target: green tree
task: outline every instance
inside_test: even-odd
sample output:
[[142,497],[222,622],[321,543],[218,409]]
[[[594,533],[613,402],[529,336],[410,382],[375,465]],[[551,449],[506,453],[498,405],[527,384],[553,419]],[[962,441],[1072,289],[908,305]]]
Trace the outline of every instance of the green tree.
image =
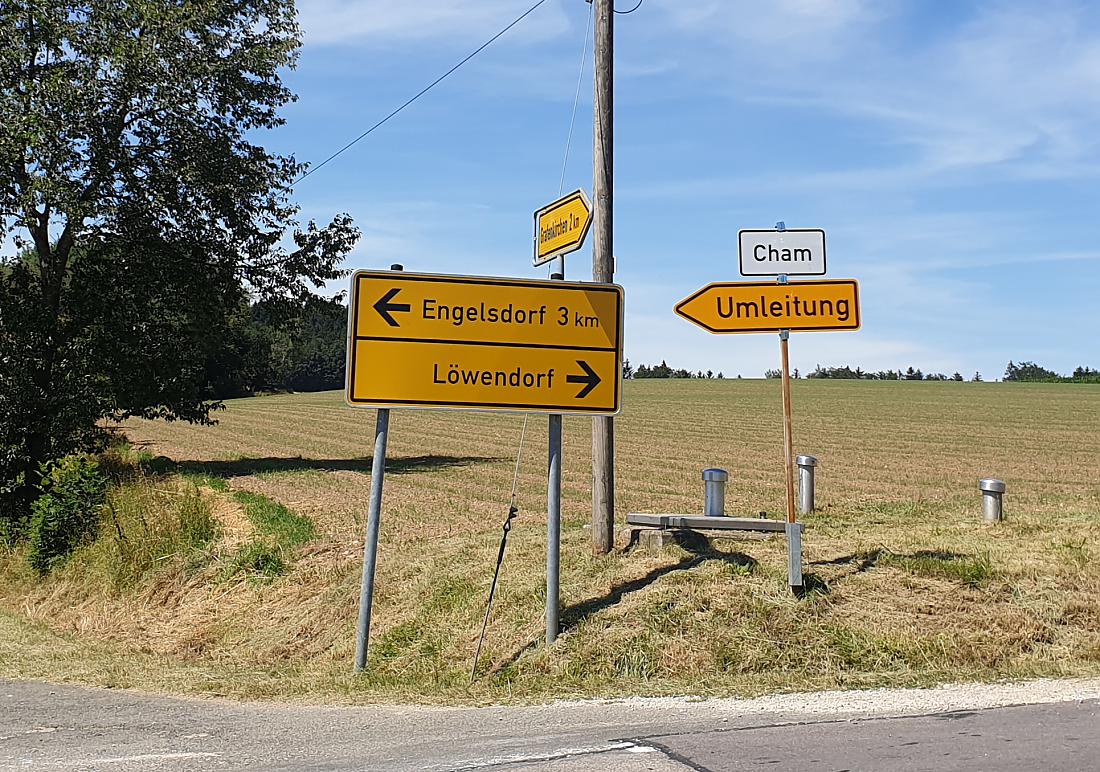
[[347,307],[341,297],[327,299],[314,296],[307,299],[299,313],[287,324],[282,325],[274,335],[271,381],[266,388],[284,389],[294,391],[318,391],[342,388],[345,380],[346,362]]
[[1100,370],[1086,366],[1079,366],[1073,371],[1072,380],[1075,382],[1100,383]]
[[359,235],[345,214],[326,227],[298,226],[289,186],[304,167],[292,158],[270,154],[252,141],[259,132],[282,124],[277,110],[293,98],[279,74],[295,62],[300,37],[292,0],[8,0],[0,6],[0,223],[17,247],[0,269],[0,478],[7,518],[27,513],[44,461],[94,445],[99,419],[138,416],[207,422],[216,407],[208,364],[219,356],[241,306],[256,298],[275,306],[301,305],[313,287],[342,275],[339,264]]
[[1018,365],[1011,361],[1007,365],[1003,381],[1010,382],[1018,381],[1023,382],[1052,382],[1062,380],[1061,376],[1054,372],[1029,361],[1022,362]]

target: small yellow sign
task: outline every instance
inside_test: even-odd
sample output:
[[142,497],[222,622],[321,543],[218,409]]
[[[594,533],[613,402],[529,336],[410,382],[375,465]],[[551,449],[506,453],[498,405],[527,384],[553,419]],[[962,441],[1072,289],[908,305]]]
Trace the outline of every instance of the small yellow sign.
[[534,265],[538,266],[556,257],[577,250],[583,245],[591,225],[592,217],[592,207],[587,195],[583,190],[578,189],[535,212],[535,230]]
[[856,279],[799,281],[780,284],[757,282],[712,283],[675,305],[675,313],[713,333],[754,333],[758,332],[856,330],[860,328],[859,288]]
[[622,362],[622,290],[618,285],[362,271],[353,276],[349,323],[347,402],[353,406],[461,408],[559,413],[612,414],[619,412]]

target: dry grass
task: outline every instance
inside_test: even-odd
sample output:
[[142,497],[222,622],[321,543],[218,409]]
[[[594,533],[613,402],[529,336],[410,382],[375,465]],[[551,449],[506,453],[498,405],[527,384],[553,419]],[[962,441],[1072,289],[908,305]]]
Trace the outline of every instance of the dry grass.
[[[533,416],[521,467],[520,508],[483,659],[487,673],[471,687],[466,684],[506,504],[521,416],[406,411],[393,414],[369,674],[350,677],[361,552],[362,519],[367,507],[374,412],[345,409],[339,394],[289,395],[231,402],[215,429],[135,421],[126,427],[131,439],[187,475],[226,480],[233,493],[261,495],[310,520],[316,537],[286,548],[287,573],[261,581],[224,571],[241,542],[256,538],[254,521],[226,499],[213,508],[234,544],[223,539],[200,566],[166,565],[126,594],[107,594],[64,573],[41,585],[21,574],[13,557],[0,565],[0,675],[49,677],[200,693],[335,700],[475,701],[644,693],[751,694],[765,691],[1100,673],[1100,603],[1094,593],[1099,531],[1100,389],[1086,385],[795,382],[796,450],[819,455],[818,504],[805,539],[813,593],[799,601],[786,591],[782,541],[726,541],[715,551],[621,552],[594,558],[587,547],[590,421],[566,418],[562,581],[565,633],[549,651],[541,644],[545,542],[545,419]],[[628,382],[618,436],[620,518],[628,511],[697,512],[701,507],[700,468],[717,465],[731,470],[727,509],[732,514],[779,513],[782,497],[778,382],[758,381]],[[976,479],[990,474],[1008,481],[1007,522],[996,528],[982,525]]]

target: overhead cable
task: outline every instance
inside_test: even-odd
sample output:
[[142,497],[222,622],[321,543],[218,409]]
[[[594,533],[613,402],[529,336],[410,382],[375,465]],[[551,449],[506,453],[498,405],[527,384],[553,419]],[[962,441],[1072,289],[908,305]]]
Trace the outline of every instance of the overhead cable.
[[559,197],[563,194],[564,184],[575,124],[588,50],[589,34],[593,26],[592,22],[594,5],[591,5],[589,18],[582,50],[581,60],[578,74],[577,85],[564,155],[562,171],[559,186]]
[[509,31],[548,0],[539,0],[522,14],[502,29],[483,44],[452,67],[423,89],[400,106],[327,158],[298,177],[291,185],[295,185],[308,177],[345,152],[408,107],[433,88],[468,62]]
[[632,13],[636,11],[640,8],[644,1],[645,0],[638,0],[637,4],[632,8],[628,11],[622,11],[614,10],[614,13],[620,15],[627,15]]

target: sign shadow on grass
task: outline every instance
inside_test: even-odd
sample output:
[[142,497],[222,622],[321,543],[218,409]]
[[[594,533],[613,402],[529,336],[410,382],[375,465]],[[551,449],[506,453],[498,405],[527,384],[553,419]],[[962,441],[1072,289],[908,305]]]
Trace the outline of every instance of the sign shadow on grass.
[[[755,558],[740,552],[728,553],[713,549],[705,536],[694,534],[698,539],[688,537],[678,544],[692,555],[672,564],[659,567],[636,579],[613,585],[606,594],[588,599],[562,608],[560,617],[561,635],[571,631],[590,617],[621,602],[626,595],[642,590],[663,577],[674,572],[692,569],[712,560],[721,560],[750,573],[758,564]],[[496,675],[514,664],[525,654],[535,649],[544,638],[540,637],[528,643],[489,671],[489,675]]]
[[[908,554],[896,553],[884,546],[876,549],[858,552],[827,560],[812,561],[809,565],[822,567],[827,566],[850,566],[850,570],[833,578],[833,583],[868,571],[882,564],[889,566],[912,569],[915,565],[920,573],[932,572],[950,575],[965,571],[975,559],[974,555],[941,550],[919,550]],[[983,570],[979,565],[978,570]]]
[[[372,457],[333,459],[318,459],[298,457],[270,457],[207,461],[187,460],[179,462],[160,456],[145,464],[147,470],[157,473],[197,474],[223,478],[233,478],[265,473],[316,471],[348,471],[370,474],[372,466]],[[386,459],[386,473],[391,474],[406,474],[502,462],[507,459],[495,457],[435,455],[423,455],[410,457]]]

